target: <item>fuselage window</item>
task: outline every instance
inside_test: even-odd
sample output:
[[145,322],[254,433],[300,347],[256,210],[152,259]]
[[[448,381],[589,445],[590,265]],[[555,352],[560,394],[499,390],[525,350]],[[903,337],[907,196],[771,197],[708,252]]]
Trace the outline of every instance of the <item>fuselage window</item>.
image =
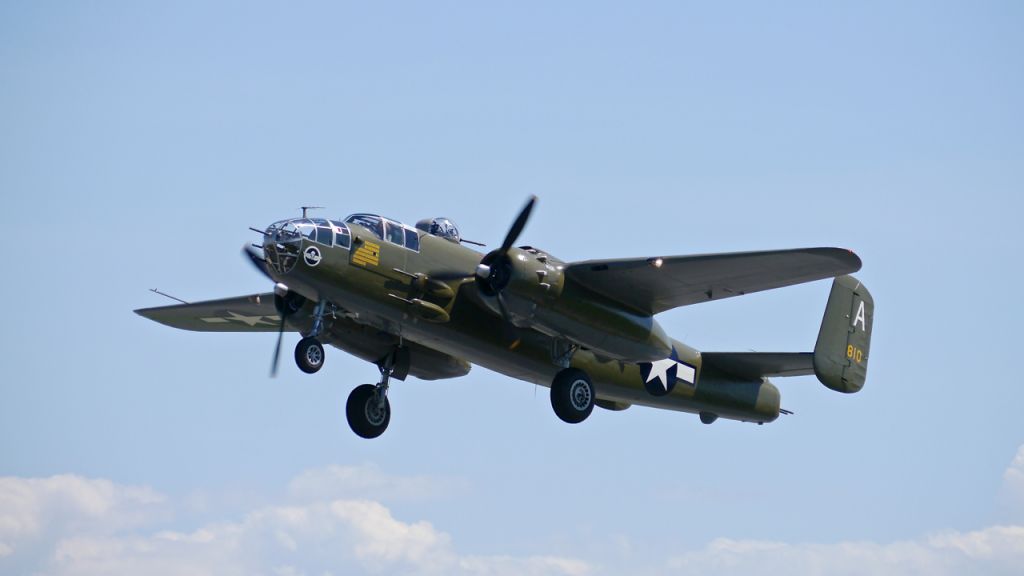
[[394,222],[388,221],[386,226],[388,240],[391,242],[400,246],[404,246],[404,229],[401,225]]
[[333,232],[330,228],[323,226],[317,226],[316,231],[316,242],[329,246],[333,245],[332,244],[333,236],[334,236]]
[[405,246],[410,249],[419,252],[419,238],[417,232],[414,230],[406,228],[404,229],[405,233]]
[[350,234],[346,225],[332,220],[330,223],[334,229],[335,237],[334,241],[336,246],[348,248],[350,247]]

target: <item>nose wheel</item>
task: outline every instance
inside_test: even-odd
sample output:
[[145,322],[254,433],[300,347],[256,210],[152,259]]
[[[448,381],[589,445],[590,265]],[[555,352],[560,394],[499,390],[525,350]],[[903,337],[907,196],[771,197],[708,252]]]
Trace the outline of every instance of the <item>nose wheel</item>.
[[324,363],[324,349],[321,343],[315,337],[305,337],[298,342],[295,349],[295,361],[300,370],[308,374],[312,374],[318,372],[322,367]]
[[323,332],[325,311],[328,303],[326,299],[320,299],[314,309],[312,330],[296,344],[294,356],[296,363],[300,370],[308,374],[317,373],[323,366],[325,358],[324,349],[317,337]]

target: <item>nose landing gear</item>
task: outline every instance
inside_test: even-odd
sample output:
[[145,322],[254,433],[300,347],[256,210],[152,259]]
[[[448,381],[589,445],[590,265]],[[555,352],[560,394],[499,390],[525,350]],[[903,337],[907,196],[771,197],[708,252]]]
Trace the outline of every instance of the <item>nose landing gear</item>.
[[324,360],[324,349],[321,343],[314,337],[305,337],[299,341],[295,349],[295,361],[300,370],[308,374],[316,373],[323,366]]
[[323,331],[323,319],[327,303],[326,299],[321,299],[315,307],[313,315],[314,321],[310,333],[300,340],[296,346],[294,356],[296,363],[300,370],[308,374],[316,373],[322,368],[325,358],[324,349],[318,338]]

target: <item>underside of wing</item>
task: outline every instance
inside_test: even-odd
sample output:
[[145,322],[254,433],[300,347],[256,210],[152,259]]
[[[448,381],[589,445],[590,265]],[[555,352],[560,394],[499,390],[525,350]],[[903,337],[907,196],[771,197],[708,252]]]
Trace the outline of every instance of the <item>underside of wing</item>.
[[705,352],[701,354],[703,367],[712,367],[720,371],[740,378],[753,379],[764,377],[779,377],[809,375],[814,374],[813,361],[813,353],[769,353],[747,352]]
[[680,256],[583,261],[569,264],[564,271],[567,278],[594,292],[644,314],[655,314],[676,307],[715,300],[848,274],[860,269],[861,261],[852,251],[836,248],[807,248],[801,249]]
[[277,332],[280,326],[280,317],[275,307],[273,292],[254,295],[134,310],[137,314],[168,326],[186,330],[208,332]]

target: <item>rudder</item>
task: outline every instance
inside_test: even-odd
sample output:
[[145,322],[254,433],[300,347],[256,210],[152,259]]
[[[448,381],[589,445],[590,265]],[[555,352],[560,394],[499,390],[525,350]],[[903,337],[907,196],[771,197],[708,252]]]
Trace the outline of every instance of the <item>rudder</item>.
[[828,388],[845,393],[854,393],[860,390],[865,383],[874,311],[873,298],[865,286],[852,276],[839,276],[834,279],[814,351],[813,364],[815,375]]

